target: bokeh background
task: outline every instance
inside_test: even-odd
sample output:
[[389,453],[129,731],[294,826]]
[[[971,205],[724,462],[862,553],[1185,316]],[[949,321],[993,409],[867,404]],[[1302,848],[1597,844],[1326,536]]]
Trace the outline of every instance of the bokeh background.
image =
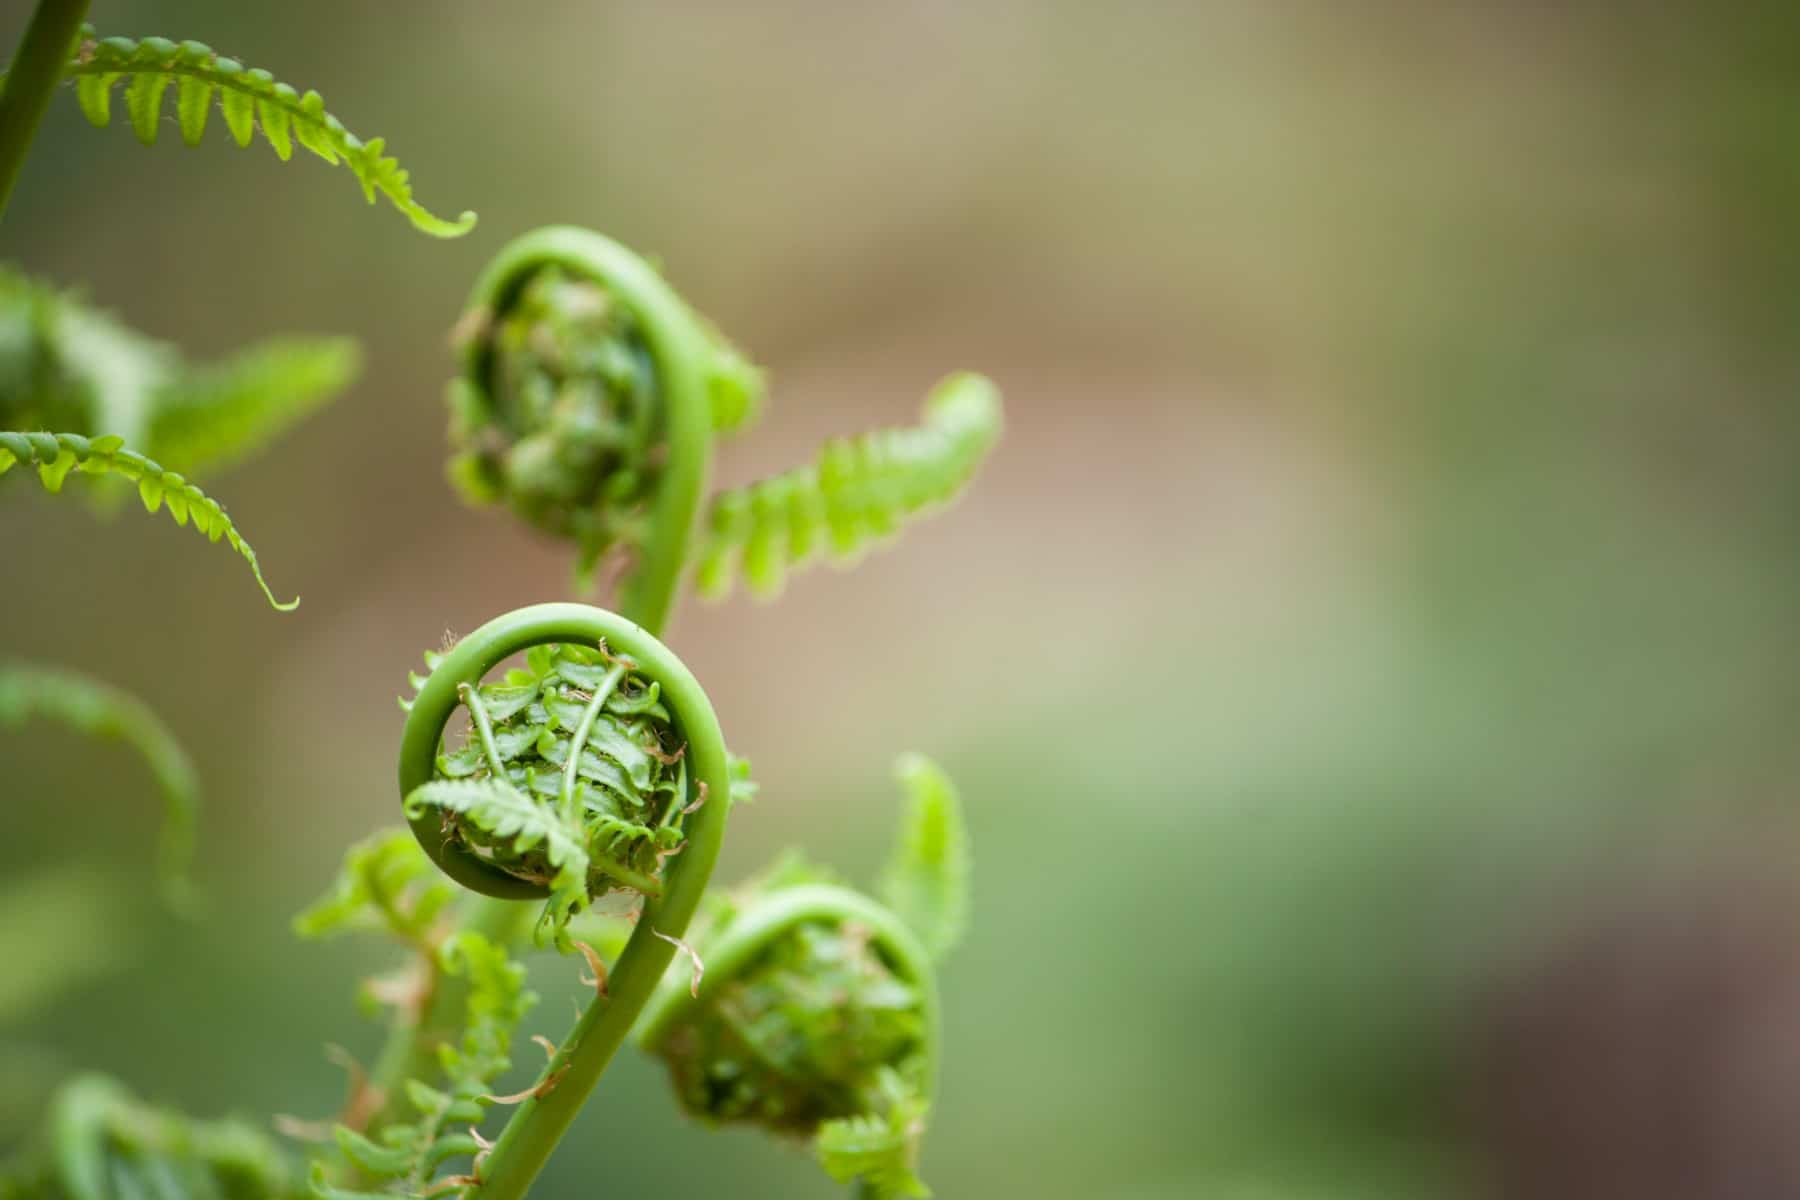
[[[1009,436],[967,500],[853,571],[798,576],[779,605],[686,606],[672,634],[765,787],[736,822],[720,879],[739,878],[791,842],[866,879],[892,832],[891,755],[925,749],[961,780],[977,843],[976,927],[945,975],[949,1058],[925,1169],[943,1197],[1768,1196],[1800,1194],[1800,940],[1792,875],[1799,677],[1800,91],[1789,6],[1066,2],[248,4],[95,0],[104,32],[196,38],[321,92],[354,131],[386,135],[432,208],[481,212],[471,237],[438,244],[359,199],[348,173],[230,145],[137,147],[123,122],[95,131],[60,97],[0,232],[0,252],[202,355],[278,330],[354,333],[370,361],[356,388],[253,465],[211,482],[301,610],[271,614],[236,560],[171,527],[9,488],[0,509],[0,654],[73,663],[140,692],[164,711],[203,769],[205,920],[181,925],[151,901],[149,783],[129,754],[40,728],[1,741],[0,867],[31,918],[0,931],[9,1094],[72,1066],[109,1068],[149,1095],[202,1111],[329,1113],[341,1094],[326,1042],[370,1056],[379,1036],[351,1000],[379,951],[293,942],[286,920],[326,883],[345,843],[395,819],[396,698],[421,650],[515,605],[569,595],[568,555],[498,514],[463,510],[442,481],[446,333],[478,268],[506,239],[541,222],[583,222],[657,255],[678,287],[773,372],[771,413],[721,464],[729,483],[798,462],[822,436],[905,419],[940,374],[977,367],[1006,389]],[[802,1155],[685,1123],[651,1064],[621,1063],[540,1185],[543,1195],[833,1195]],[[535,1027],[560,1033],[574,972],[544,962]],[[29,6],[10,0],[0,38],[13,43]]]

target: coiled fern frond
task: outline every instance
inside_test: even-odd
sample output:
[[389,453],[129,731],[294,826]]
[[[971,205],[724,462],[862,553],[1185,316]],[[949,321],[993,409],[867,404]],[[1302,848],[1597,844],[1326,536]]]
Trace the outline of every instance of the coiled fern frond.
[[408,171],[385,152],[384,138],[362,141],[326,110],[318,91],[300,92],[260,68],[249,68],[201,43],[152,37],[139,40],[117,37],[101,38],[87,25],[76,45],[64,76],[75,80],[80,108],[92,124],[101,128],[110,124],[112,89],[125,80],[125,105],[134,134],[146,145],[154,144],[159,133],[163,99],[171,84],[177,89],[176,112],[183,141],[194,146],[202,140],[215,100],[234,141],[247,148],[258,128],[280,160],[290,159],[295,141],[329,164],[344,163],[356,178],[370,204],[381,194],[421,231],[436,237],[458,237],[475,227],[477,217],[466,211],[453,221],[437,217],[414,199]]
[[823,556],[847,563],[876,541],[893,536],[907,520],[949,502],[970,480],[1000,435],[1002,419],[998,390],[983,376],[965,373],[943,380],[927,397],[919,427],[881,430],[826,442],[815,462],[715,497],[697,557],[696,584],[702,595],[715,598],[727,594],[740,570],[758,595],[778,595],[788,572]]
[[141,1102],[114,1080],[97,1074],[75,1077],[61,1088],[47,1110],[43,1144],[14,1168],[0,1172],[0,1196],[8,1200],[157,1200],[287,1200],[298,1196],[290,1166],[280,1147],[258,1129],[237,1119],[201,1120]]
[[173,346],[138,333],[75,295],[0,264],[0,428],[65,430],[89,437],[116,436],[172,470],[188,474],[221,470],[244,460],[345,389],[360,369],[360,351],[349,338],[282,336],[259,342],[217,363],[188,364]]
[[0,663],[0,729],[14,729],[33,719],[53,720],[87,736],[117,739],[132,747],[145,761],[162,795],[165,810],[158,854],[158,872],[166,895],[177,908],[188,906],[192,895],[188,872],[192,860],[199,789],[194,765],[168,728],[147,705],[125,691],[67,669]]
[[852,890],[830,872],[790,853],[737,895],[716,897],[695,940],[708,971],[697,985],[675,975],[663,980],[647,1011],[639,1041],[668,1064],[678,1099],[687,1111],[709,1121],[755,1124],[783,1136],[809,1138],[820,1165],[839,1182],[857,1179],[875,1196],[928,1196],[917,1172],[939,1046],[934,961],[948,950],[961,931],[967,904],[967,837],[953,785],[935,765],[917,755],[902,758],[897,772],[909,795],[900,842],[884,874],[885,888],[898,912]]
[[290,611],[298,606],[298,598],[285,603],[276,600],[263,577],[255,550],[244,540],[219,503],[180,475],[133,451],[124,448],[122,439],[114,436],[92,439],[69,433],[29,433],[0,431],[0,476],[17,463],[35,464],[45,489],[58,494],[71,469],[92,475],[113,475],[135,482],[146,510],[152,513],[165,506],[178,525],[186,526],[191,521],[195,530],[216,543],[222,536],[247,563],[269,603],[279,611]]

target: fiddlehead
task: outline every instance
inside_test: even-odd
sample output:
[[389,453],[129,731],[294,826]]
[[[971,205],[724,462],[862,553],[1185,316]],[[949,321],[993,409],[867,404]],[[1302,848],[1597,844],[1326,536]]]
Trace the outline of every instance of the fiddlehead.
[[220,504],[180,475],[125,447],[116,435],[94,439],[67,433],[25,433],[0,431],[0,476],[19,462],[35,465],[44,487],[53,494],[59,492],[71,469],[92,475],[111,475],[135,482],[146,511],[153,513],[164,506],[179,526],[191,523],[196,531],[216,543],[222,536],[247,563],[270,604],[279,611],[290,611],[299,605],[298,599],[284,603],[276,600],[265,581],[254,549],[244,540]]
[[164,804],[163,827],[158,855],[159,873],[166,895],[177,908],[187,906],[192,895],[187,873],[192,857],[198,797],[197,777],[190,759],[165,725],[147,705],[122,690],[67,670],[0,663],[0,729],[14,729],[35,718],[55,721],[88,736],[119,739],[132,747],[144,760],[162,793]]
[[987,378],[961,373],[942,381],[927,397],[919,427],[875,431],[827,442],[815,462],[714,498],[698,556],[696,585],[703,596],[716,597],[729,593],[734,575],[741,569],[753,591],[766,597],[778,593],[788,572],[822,555],[848,562],[875,541],[891,536],[909,519],[951,500],[970,480],[1000,435],[1002,418],[998,391]]
[[290,159],[295,141],[332,166],[341,162],[351,170],[371,205],[381,194],[419,230],[436,237],[458,237],[475,227],[476,214],[464,211],[454,222],[432,214],[414,199],[408,171],[385,152],[384,138],[361,140],[325,109],[323,99],[315,90],[302,93],[259,68],[250,68],[198,42],[162,39],[99,38],[91,26],[84,26],[62,74],[74,80],[81,111],[97,128],[110,125],[112,88],[126,80],[125,104],[133,131],[144,145],[154,144],[159,133],[164,97],[171,84],[177,89],[176,112],[182,139],[191,146],[202,140],[215,100],[232,138],[246,148],[259,128],[280,160]]
[[927,1195],[915,1172],[936,1070],[939,1040],[934,958],[943,955],[960,931],[966,909],[967,839],[953,788],[940,770],[919,756],[907,756],[898,771],[910,797],[901,842],[885,875],[885,890],[895,911],[842,884],[830,873],[790,855],[735,897],[717,899],[695,941],[707,972],[696,984],[678,973],[663,981],[639,1034],[641,1044],[667,1062],[682,1106],[704,1120],[756,1124],[782,1136],[810,1138],[821,1165],[840,1182],[858,1179],[876,1195]]
[[[566,939],[566,921],[597,893],[624,886],[645,896],[636,927],[597,996],[526,1095],[477,1172],[472,1194],[487,1200],[516,1200],[528,1186],[579,1109],[664,972],[700,900],[720,848],[730,802],[732,773],[717,719],[702,688],[678,658],[639,626],[603,609],[550,603],[508,613],[467,636],[437,660],[411,703],[402,740],[399,779],[405,814],[424,851],[453,879],[488,896],[549,899],[545,918]],[[458,705],[468,708],[472,727],[467,744],[446,754],[442,747],[445,725]],[[527,654],[528,669],[491,686],[481,682],[489,670],[520,651]],[[680,845],[638,832],[677,828]]]
[[574,227],[549,227],[523,236],[504,248],[477,282],[462,324],[462,373],[450,386],[451,479],[471,503],[504,503],[534,527],[577,543],[579,572],[585,575],[615,546],[636,559],[620,606],[649,628],[660,628],[678,583],[688,538],[706,486],[713,434],[739,427],[754,415],[760,396],[760,377],[640,257],[608,238]]
[[451,479],[472,503],[504,503],[537,529],[576,542],[580,576],[615,548],[625,560],[620,607],[653,628],[661,628],[682,574],[697,564],[700,589],[711,596],[726,592],[740,564],[760,595],[773,594],[787,571],[826,551],[841,561],[897,530],[906,519],[948,500],[974,475],[1002,425],[998,391],[981,376],[955,375],[933,390],[918,429],[882,431],[827,443],[817,463],[717,497],[696,549],[697,519],[710,469],[713,437],[747,425],[760,406],[761,377],[640,258],[620,245],[588,231],[558,226],[530,233],[503,250],[478,283],[462,322],[462,373],[450,386]]
[[288,1162],[278,1146],[256,1128],[234,1119],[206,1121],[142,1103],[111,1079],[96,1074],[75,1078],[61,1088],[47,1111],[44,1145],[18,1169],[0,1173],[0,1199],[19,1200],[281,1200],[297,1196]]

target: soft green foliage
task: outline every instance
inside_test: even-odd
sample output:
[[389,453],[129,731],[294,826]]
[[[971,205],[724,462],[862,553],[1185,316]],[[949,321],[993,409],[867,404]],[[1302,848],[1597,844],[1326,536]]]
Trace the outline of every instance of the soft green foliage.
[[[535,528],[577,542],[580,572],[586,573],[614,547],[637,545],[646,534],[646,510],[661,474],[652,452],[665,435],[658,373],[638,320],[599,283],[552,264],[534,272],[500,313],[477,312],[467,334],[476,340],[492,373],[482,388],[459,379],[450,388],[450,480],[471,504],[504,503]],[[759,373],[720,339],[710,393],[714,431],[737,430],[753,420],[761,399]]]
[[64,74],[75,81],[78,103],[89,121],[100,128],[110,124],[112,88],[125,80],[124,102],[133,132],[147,146],[158,138],[165,94],[172,85],[176,90],[176,112],[183,141],[194,146],[202,140],[215,99],[228,130],[239,146],[248,146],[258,128],[280,159],[290,159],[295,141],[331,165],[342,162],[351,170],[371,205],[383,195],[421,231],[437,237],[458,237],[475,227],[476,215],[466,211],[453,222],[433,215],[414,199],[408,173],[385,149],[384,138],[362,141],[326,110],[317,91],[300,92],[259,68],[250,68],[195,41],[177,42],[162,38],[98,38],[92,27],[85,27]]
[[462,747],[438,755],[435,780],[416,789],[405,803],[410,819],[429,809],[441,812],[462,843],[508,874],[548,886],[550,924],[558,931],[593,898],[620,887],[655,896],[663,863],[682,846],[686,781],[685,748],[678,740],[657,683],[636,672],[635,664],[594,647],[543,644],[530,649],[524,667],[507,672],[501,681],[463,690],[463,701],[473,721]]
[[332,890],[294,918],[293,929],[301,937],[322,938],[349,932],[383,930],[404,943],[429,946],[455,890],[428,859],[409,830],[402,828],[381,831],[350,847]]
[[970,859],[968,835],[954,784],[938,765],[921,755],[909,754],[897,761],[895,774],[907,794],[899,841],[881,879],[881,895],[888,906],[909,925],[934,960],[941,960],[960,938],[967,924]]
[[162,794],[165,814],[158,856],[159,872],[166,893],[176,906],[185,906],[192,897],[188,871],[192,856],[199,787],[192,763],[167,727],[148,706],[126,692],[70,670],[0,662],[0,729],[15,729],[32,719],[51,720],[90,736],[120,740],[131,746],[144,759]]
[[778,594],[789,572],[825,555],[842,562],[852,560],[870,545],[896,533],[909,519],[948,502],[968,483],[999,436],[1002,420],[998,390],[982,376],[960,373],[941,382],[926,399],[920,427],[882,430],[827,442],[815,462],[743,488],[724,492],[714,499],[697,559],[696,583],[703,596],[718,597],[728,593],[740,569],[754,592],[765,597]]
[[195,530],[216,543],[222,536],[250,566],[257,583],[274,609],[291,612],[300,601],[277,602],[262,575],[256,552],[239,533],[220,504],[183,477],[140,454],[124,448],[123,439],[113,436],[92,439],[69,433],[25,433],[0,431],[0,476],[20,462],[36,465],[44,488],[57,494],[71,469],[92,475],[113,475],[135,482],[146,511],[153,513],[164,505],[178,525],[186,526],[191,521]]
[[[364,1197],[443,1195],[475,1182],[484,1145],[475,1132],[495,1099],[489,1089],[511,1065],[510,1048],[520,1022],[537,1000],[525,987],[525,967],[509,957],[505,948],[476,933],[466,930],[447,939],[436,955],[439,970],[468,984],[461,1036],[440,1046],[438,1056],[443,1078],[441,1087],[410,1079],[404,1088],[412,1119],[387,1125],[374,1138],[340,1123],[333,1132],[336,1145],[361,1178],[353,1185],[339,1186],[324,1162],[315,1163],[311,1192],[322,1200],[359,1200]],[[465,1157],[473,1160],[467,1174],[446,1174],[447,1163]]]
[[823,1169],[835,1180],[844,1184],[859,1179],[877,1196],[927,1197],[932,1193],[917,1176],[917,1160],[929,1105],[895,1073],[889,1070],[882,1075],[880,1084],[886,1111],[830,1120],[822,1124],[814,1143],[815,1153]]
[[360,369],[360,351],[351,339],[284,336],[257,343],[217,363],[187,363],[175,348],[133,330],[74,295],[0,264],[0,428],[65,430],[89,437],[116,436],[172,470],[190,474],[220,470],[245,460],[345,389]]
[[255,1127],[238,1120],[203,1121],[140,1102],[112,1079],[88,1074],[72,1080],[58,1092],[47,1115],[45,1144],[13,1170],[0,1171],[0,1197],[4,1200],[281,1200],[297,1196],[289,1165],[279,1147]]

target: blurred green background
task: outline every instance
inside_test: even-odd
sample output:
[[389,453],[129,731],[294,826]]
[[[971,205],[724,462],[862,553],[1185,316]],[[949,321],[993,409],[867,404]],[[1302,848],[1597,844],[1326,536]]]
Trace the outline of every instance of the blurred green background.
[[[371,1056],[380,1032],[355,1014],[354,980],[387,961],[373,949],[295,944],[286,919],[325,884],[345,843],[395,819],[396,698],[421,651],[512,606],[569,595],[568,556],[500,514],[461,509],[441,478],[448,329],[478,268],[506,239],[545,221],[587,223],[659,257],[676,286],[773,373],[769,419],[722,461],[727,483],[790,465],[824,435],[908,419],[929,383],[955,367],[990,372],[1007,392],[1009,436],[964,504],[853,571],[799,576],[779,605],[687,606],[671,633],[765,788],[735,824],[720,879],[737,879],[792,842],[867,878],[895,820],[888,761],[909,747],[937,755],[962,783],[978,848],[975,932],[945,973],[949,1056],[925,1170],[943,1197],[1795,1195],[1796,1182],[1731,1190],[1800,1113],[1791,806],[1799,713],[1800,84],[1790,6],[1089,3],[141,3],[95,0],[102,32],[196,38],[321,92],[353,131],[387,136],[430,207],[482,214],[471,237],[438,244],[359,200],[348,172],[234,148],[218,128],[198,150],[93,129],[59,96],[0,233],[0,252],[201,355],[279,330],[354,333],[370,357],[357,388],[252,466],[211,482],[299,612],[271,614],[234,559],[161,521],[111,520],[14,486],[0,506],[0,653],[75,664],[145,695],[197,755],[205,782],[203,923],[180,925],[152,902],[149,783],[127,753],[42,729],[5,739],[0,869],[42,891],[30,929],[0,930],[0,962],[27,962],[64,929],[83,955],[83,980],[34,1005],[22,973],[0,995],[10,1092],[82,1065],[194,1110],[328,1114],[341,1095],[325,1042]],[[611,1073],[539,1189],[545,1195],[833,1195],[802,1155],[683,1122],[656,1068],[631,1059]],[[545,962],[533,1032],[561,1032],[576,972]],[[10,46],[29,7],[15,0],[0,17]]]

